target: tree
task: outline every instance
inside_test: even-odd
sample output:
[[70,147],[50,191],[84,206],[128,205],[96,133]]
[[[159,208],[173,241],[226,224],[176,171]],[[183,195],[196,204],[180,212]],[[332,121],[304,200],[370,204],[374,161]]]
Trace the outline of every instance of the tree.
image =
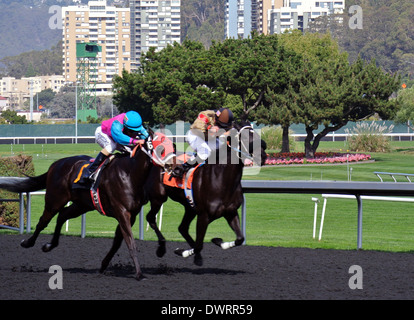
[[278,92],[283,90],[287,84],[287,77],[285,65],[285,60],[295,54],[292,52],[287,53],[280,44],[277,35],[260,35],[252,33],[251,38],[243,39],[227,39],[220,43],[213,43],[209,50],[210,56],[214,58],[216,62],[213,71],[216,86],[228,93],[239,97],[242,104],[242,109],[241,118],[247,119],[251,113],[263,103],[265,94],[269,87]]
[[116,91],[114,99],[119,108],[123,109],[127,101],[134,110],[150,111],[146,108],[150,107],[153,113],[151,118],[156,122],[171,123],[177,120],[192,121],[200,111],[207,109],[217,109],[225,105],[230,101],[241,101],[240,116],[246,120],[252,111],[262,103],[266,90],[270,86],[279,92],[286,84],[286,71],[283,65],[283,60],[294,53],[287,54],[280,46],[276,35],[269,36],[253,34],[251,38],[245,39],[227,39],[221,43],[214,43],[207,51],[201,43],[189,40],[185,40],[183,44],[175,44],[160,51],[149,50],[142,60],[142,68],[137,73],[131,74],[124,73],[122,78],[116,78],[114,87]]
[[142,116],[143,120],[151,125],[154,125],[154,117],[151,102],[147,102],[146,96],[143,89],[143,76],[142,72],[131,73],[125,70],[124,69],[121,76],[114,76],[113,85],[114,92],[113,101],[119,111],[124,112],[131,110],[137,111]]
[[54,98],[48,105],[50,117],[55,118],[75,118],[75,111],[76,97],[75,92],[71,90],[66,91],[62,90],[57,94],[56,94]]
[[[322,138],[346,125],[350,121],[357,121],[376,113],[388,120],[397,110],[394,101],[389,101],[389,97],[398,87],[399,79],[395,76],[385,73],[375,65],[375,61],[366,64],[360,57],[354,63],[350,64],[346,53],[341,52],[336,41],[333,40],[329,34],[303,34],[299,32],[281,35],[281,41],[286,50],[291,49],[296,52],[301,61],[290,60],[290,67],[287,67],[288,83],[284,90],[278,93],[268,89],[266,97],[269,104],[264,104],[257,112],[256,116],[262,123],[265,118],[269,124],[281,124],[284,130],[284,152],[288,143],[288,128],[291,123],[301,123],[305,125],[307,135],[305,139],[305,149],[306,157],[313,157]],[[314,132],[322,125],[322,131],[314,133]],[[284,65],[289,65],[287,58]]]
[[289,141],[289,128],[291,124],[297,122],[298,106],[294,92],[298,90],[303,67],[302,54],[297,50],[293,50],[293,44],[301,43],[297,39],[303,35],[300,31],[293,31],[293,33],[287,33],[279,36],[279,40],[281,48],[281,54],[279,59],[284,62],[281,66],[281,70],[278,70],[279,74],[284,74],[283,81],[275,81],[268,84],[263,103],[259,106],[254,114],[254,119],[259,123],[270,125],[281,125],[282,129],[282,145],[281,152],[290,152]]
[[212,60],[209,56],[201,43],[189,40],[185,40],[182,45],[176,43],[158,52],[150,50],[143,56],[141,69],[134,73],[123,72],[122,77],[116,77],[114,83],[115,94],[114,101],[120,110],[126,112],[127,108],[140,112],[146,121],[153,123],[162,123],[169,124],[178,120],[193,121],[200,111],[217,107],[222,105],[225,98],[222,90],[215,88],[212,80],[211,65]]
[[[359,121],[377,113],[383,119],[389,119],[393,117],[398,109],[394,100],[389,100],[390,96],[398,88],[399,80],[398,76],[385,73],[373,61],[368,63],[359,58],[354,64],[350,65],[346,63],[336,63],[320,65],[321,71],[313,73],[309,78],[305,80],[298,93],[298,102],[300,109],[299,115],[306,127],[305,152],[307,157],[313,157],[322,138],[328,134],[341,128],[351,121]],[[318,129],[319,125],[323,125],[323,129],[315,135],[313,131]]]
[[49,89],[45,89],[38,93],[34,96],[33,100],[36,104],[38,101],[38,104],[44,106],[42,107],[47,107],[50,102],[52,101],[56,94],[52,89],[48,88]]
[[18,116],[16,111],[8,110],[6,110],[1,113],[1,117],[3,121],[0,121],[10,124],[27,124],[28,122],[25,116]]
[[396,122],[401,123],[407,124],[413,131],[414,129],[414,125],[412,122],[414,118],[414,87],[410,87],[412,88],[408,88],[400,90],[399,91],[397,97],[398,100],[401,107],[397,113],[395,119]]

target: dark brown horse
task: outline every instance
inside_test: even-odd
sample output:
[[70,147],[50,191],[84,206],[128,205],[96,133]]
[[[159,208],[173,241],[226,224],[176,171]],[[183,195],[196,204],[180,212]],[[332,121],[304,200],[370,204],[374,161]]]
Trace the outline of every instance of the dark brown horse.
[[[99,192],[102,208],[107,216],[115,218],[118,222],[112,247],[102,262],[100,272],[104,271],[124,240],[135,265],[136,271],[135,277],[139,280],[144,278],[138,261],[137,248],[131,229],[142,206],[146,202],[143,187],[152,166],[152,162],[146,151],[152,148],[151,136],[145,143],[142,149],[138,147],[134,155],[120,155],[113,158],[102,172],[100,177]],[[43,245],[42,250],[47,252],[58,246],[59,239],[62,225],[68,220],[79,216],[95,209],[89,188],[72,188],[73,182],[78,174],[80,168],[92,158],[85,156],[75,156],[58,160],[52,164],[47,172],[42,175],[34,177],[0,177],[0,188],[15,192],[30,192],[46,188],[44,211],[32,236],[21,243],[22,247],[28,248],[33,246],[39,234],[48,224],[55,215],[59,213],[57,220],[54,234],[51,242]],[[70,206],[64,207],[69,201],[73,201]]]
[[[186,257],[194,254],[194,264],[203,265],[201,253],[208,224],[221,217],[225,218],[236,235],[236,240],[232,242],[224,242],[217,238],[211,240],[224,249],[240,245],[245,241],[240,228],[240,223],[237,210],[241,206],[243,199],[243,194],[241,183],[245,157],[251,155],[257,164],[263,165],[266,158],[266,144],[252,128],[250,123],[236,123],[229,139],[230,143],[224,145],[216,152],[212,153],[206,164],[199,167],[194,173],[192,187],[195,207],[191,206],[186,198],[184,191],[181,189],[164,185],[162,181],[162,169],[158,167],[153,167],[145,187],[148,193],[151,208],[146,217],[149,224],[154,230],[158,237],[158,243],[157,256],[162,257],[165,253],[165,239],[156,224],[156,216],[162,205],[169,198],[183,205],[185,209],[185,213],[178,230],[192,249],[187,250],[177,249],[176,254]],[[197,215],[196,234],[196,241],[191,237],[188,231],[191,222]]]

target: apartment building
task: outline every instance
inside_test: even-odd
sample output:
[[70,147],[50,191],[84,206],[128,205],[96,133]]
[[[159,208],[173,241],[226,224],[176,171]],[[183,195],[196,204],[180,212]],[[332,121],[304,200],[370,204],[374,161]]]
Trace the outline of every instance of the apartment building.
[[284,6],[279,8],[273,8],[268,10],[268,32],[271,34],[278,33],[282,33],[288,30],[297,29],[303,31],[308,28],[309,23],[321,16],[342,13],[345,8],[345,0],[290,0],[292,1],[284,0]]
[[131,52],[132,68],[138,68],[140,65],[141,56],[151,48],[156,48],[156,50],[160,50],[176,42],[181,44],[181,0],[130,0],[131,18]]
[[0,94],[0,112],[1,112],[10,108],[9,101],[9,99],[5,97],[2,97]]
[[280,33],[294,29],[305,30],[310,22],[320,16],[337,13],[342,13],[345,7],[345,0],[249,0],[226,0],[225,27],[225,38],[245,38],[249,36],[252,31],[256,31],[260,34],[269,34]]
[[93,63],[93,68],[95,72],[89,76],[97,82],[96,89],[98,95],[111,94],[112,85],[112,81],[115,75],[120,75],[124,69],[128,71],[131,71],[130,38],[130,8],[120,8],[107,5],[106,0],[94,0],[87,3],[62,8],[63,30],[63,75],[66,82],[73,82],[77,81],[77,71],[79,66],[76,54],[76,43],[97,43],[101,48],[101,52],[98,53],[96,59]]
[[55,92],[59,92],[60,88],[65,85],[65,78],[61,75],[53,75],[51,76],[21,77],[21,79],[17,79],[13,77],[4,77],[0,79],[0,95],[8,99],[9,103],[9,107],[14,110],[22,108],[25,101],[30,99],[31,93],[33,96],[45,89],[50,89]]

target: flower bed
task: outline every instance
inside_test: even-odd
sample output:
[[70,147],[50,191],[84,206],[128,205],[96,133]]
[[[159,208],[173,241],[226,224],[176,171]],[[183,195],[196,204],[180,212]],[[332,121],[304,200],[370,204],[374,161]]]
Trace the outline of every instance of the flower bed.
[[[326,152],[320,152],[316,153],[314,158],[305,158],[305,153],[275,153],[269,154],[266,160],[265,165],[281,165],[304,164],[336,164],[354,162],[366,161],[371,160],[371,156],[368,154],[362,154]],[[244,163],[247,165],[252,165],[251,161],[248,163]]]

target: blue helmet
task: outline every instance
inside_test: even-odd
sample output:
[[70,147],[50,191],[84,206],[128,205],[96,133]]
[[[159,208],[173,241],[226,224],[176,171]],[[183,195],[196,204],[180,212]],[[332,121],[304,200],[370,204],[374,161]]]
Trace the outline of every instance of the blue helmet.
[[142,119],[140,115],[137,112],[133,111],[129,111],[125,114],[123,122],[124,127],[133,131],[140,131],[142,128]]

